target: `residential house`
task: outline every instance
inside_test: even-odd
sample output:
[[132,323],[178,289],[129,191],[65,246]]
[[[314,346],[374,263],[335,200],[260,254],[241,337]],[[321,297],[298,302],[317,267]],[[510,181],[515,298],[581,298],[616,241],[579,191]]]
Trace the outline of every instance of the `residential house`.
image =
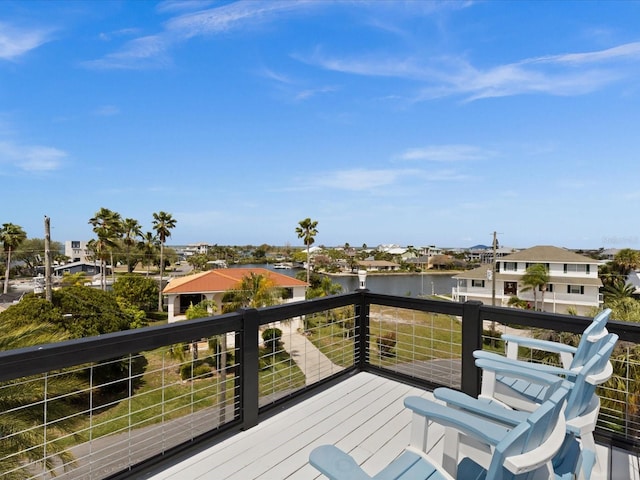
[[190,244],[184,248],[182,253],[187,257],[198,254],[199,255],[206,255],[208,252],[211,246],[203,241],[198,243]]
[[365,260],[361,261],[358,261],[359,266],[368,271],[396,271],[400,269],[400,265],[394,262],[387,261],[381,260]]
[[[56,265],[53,269],[54,276],[61,277],[66,273],[70,274],[85,273],[89,277],[101,274],[101,267],[99,263],[82,261],[77,261],[57,266]],[[106,265],[105,268],[108,275],[111,274],[111,266]]]
[[635,289],[632,295],[636,298],[640,298],[640,269],[635,271],[631,271],[627,277],[626,283],[631,285]]
[[609,248],[604,250],[600,253],[600,257],[604,260],[608,262],[613,261],[620,250],[621,249],[615,248]]
[[163,294],[167,296],[168,310],[168,319],[169,323],[185,319],[184,314],[191,304],[195,305],[204,300],[214,301],[218,307],[218,312],[222,312],[222,300],[224,293],[237,287],[244,277],[252,273],[265,276],[273,283],[274,287],[284,289],[286,293],[285,303],[305,300],[307,283],[298,279],[262,268],[235,268],[225,269],[221,268],[173,279],[163,289]]
[[[484,264],[493,262],[493,248],[490,246],[478,245],[470,248],[466,253],[466,260],[473,263],[480,263]],[[503,246],[496,249],[496,258],[498,259],[516,252],[517,250],[511,247],[505,247]]]
[[69,258],[71,263],[79,262],[90,263],[92,262],[91,257],[92,252],[87,248],[88,242],[86,241],[76,241],[78,240],[71,241],[67,240],[69,241],[65,241],[65,248],[64,255]]
[[598,261],[562,248],[551,246],[536,246],[497,259],[495,275],[492,269],[492,264],[485,264],[480,267],[454,276],[458,283],[453,292],[453,298],[460,301],[475,300],[491,305],[494,298],[494,284],[493,280],[495,276],[495,306],[507,306],[510,298],[515,296],[534,305],[534,293],[523,285],[522,278],[529,266],[535,264],[546,264],[550,279],[544,294],[544,303],[540,305],[542,292],[536,292],[539,309],[550,312],[565,313],[572,308],[580,315],[586,315],[594,308],[599,308],[602,302],[600,291],[602,283],[598,276]]

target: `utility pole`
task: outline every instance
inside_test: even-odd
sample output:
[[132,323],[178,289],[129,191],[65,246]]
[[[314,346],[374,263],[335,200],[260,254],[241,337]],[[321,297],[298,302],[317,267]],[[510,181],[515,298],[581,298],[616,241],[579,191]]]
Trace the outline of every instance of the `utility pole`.
[[497,233],[495,230],[493,233],[493,241],[492,245],[493,249],[492,266],[492,306],[495,306],[496,288],[496,281],[497,259]]
[[[492,252],[493,252],[491,273],[492,287],[492,306],[495,306],[496,292],[496,282],[497,260],[497,245],[498,247],[497,233],[495,230],[493,233]],[[495,348],[496,330],[496,322],[492,320],[491,325],[491,346]]]
[[45,297],[47,301],[51,302],[52,300],[51,269],[51,262],[50,239],[50,218],[46,216],[44,217],[45,239]]

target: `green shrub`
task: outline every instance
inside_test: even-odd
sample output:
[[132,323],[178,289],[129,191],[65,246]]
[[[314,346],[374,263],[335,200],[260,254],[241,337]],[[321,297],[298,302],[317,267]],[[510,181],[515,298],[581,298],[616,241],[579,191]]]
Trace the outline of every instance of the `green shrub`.
[[182,380],[204,378],[213,376],[213,372],[211,371],[211,367],[208,362],[200,361],[195,361],[197,362],[187,363],[181,366],[180,371],[180,376]]
[[262,333],[262,337],[264,342],[265,348],[268,352],[276,352],[281,344],[282,330],[278,328],[268,328]]
[[397,341],[395,332],[389,332],[377,338],[377,344],[380,357],[390,357],[395,356],[394,350],[396,346]]
[[484,329],[482,334],[483,338],[483,342],[486,346],[490,344],[493,346],[499,345],[498,346],[502,345],[501,336],[502,338],[502,333],[497,330],[493,330],[489,328],[490,329]]

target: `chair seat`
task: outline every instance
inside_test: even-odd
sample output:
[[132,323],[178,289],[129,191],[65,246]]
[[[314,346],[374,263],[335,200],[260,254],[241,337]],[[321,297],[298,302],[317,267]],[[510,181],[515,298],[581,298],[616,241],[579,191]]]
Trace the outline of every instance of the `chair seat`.
[[420,455],[410,450],[405,450],[401,455],[373,478],[376,480],[446,480],[447,478],[441,473],[433,465]]
[[354,459],[333,445],[324,445],[314,449],[310,456],[310,463],[331,480],[363,480],[367,479],[382,480],[452,480],[449,476],[441,472],[424,457],[409,447],[397,458],[374,477],[367,475],[357,464]]

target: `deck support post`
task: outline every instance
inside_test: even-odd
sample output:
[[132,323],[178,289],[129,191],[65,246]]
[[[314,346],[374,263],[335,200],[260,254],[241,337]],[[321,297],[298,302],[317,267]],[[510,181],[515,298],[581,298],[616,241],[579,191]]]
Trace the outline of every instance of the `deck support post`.
[[468,301],[463,304],[462,327],[462,347],[461,388],[462,392],[474,397],[479,396],[481,385],[481,372],[475,365],[475,360],[473,356],[474,351],[482,349],[483,322],[480,313],[480,308],[483,302],[475,301]]
[[242,429],[245,430],[258,424],[259,400],[259,354],[258,350],[259,344],[259,312],[255,309],[247,309],[243,311],[243,323],[239,354],[241,358],[240,368],[242,373],[240,402],[242,425]]
[[357,359],[356,366],[362,371],[368,370],[369,362],[369,320],[370,306],[368,300],[369,289],[362,289],[357,291],[360,293],[360,301],[355,304],[355,330],[358,336],[354,344],[354,359]]

